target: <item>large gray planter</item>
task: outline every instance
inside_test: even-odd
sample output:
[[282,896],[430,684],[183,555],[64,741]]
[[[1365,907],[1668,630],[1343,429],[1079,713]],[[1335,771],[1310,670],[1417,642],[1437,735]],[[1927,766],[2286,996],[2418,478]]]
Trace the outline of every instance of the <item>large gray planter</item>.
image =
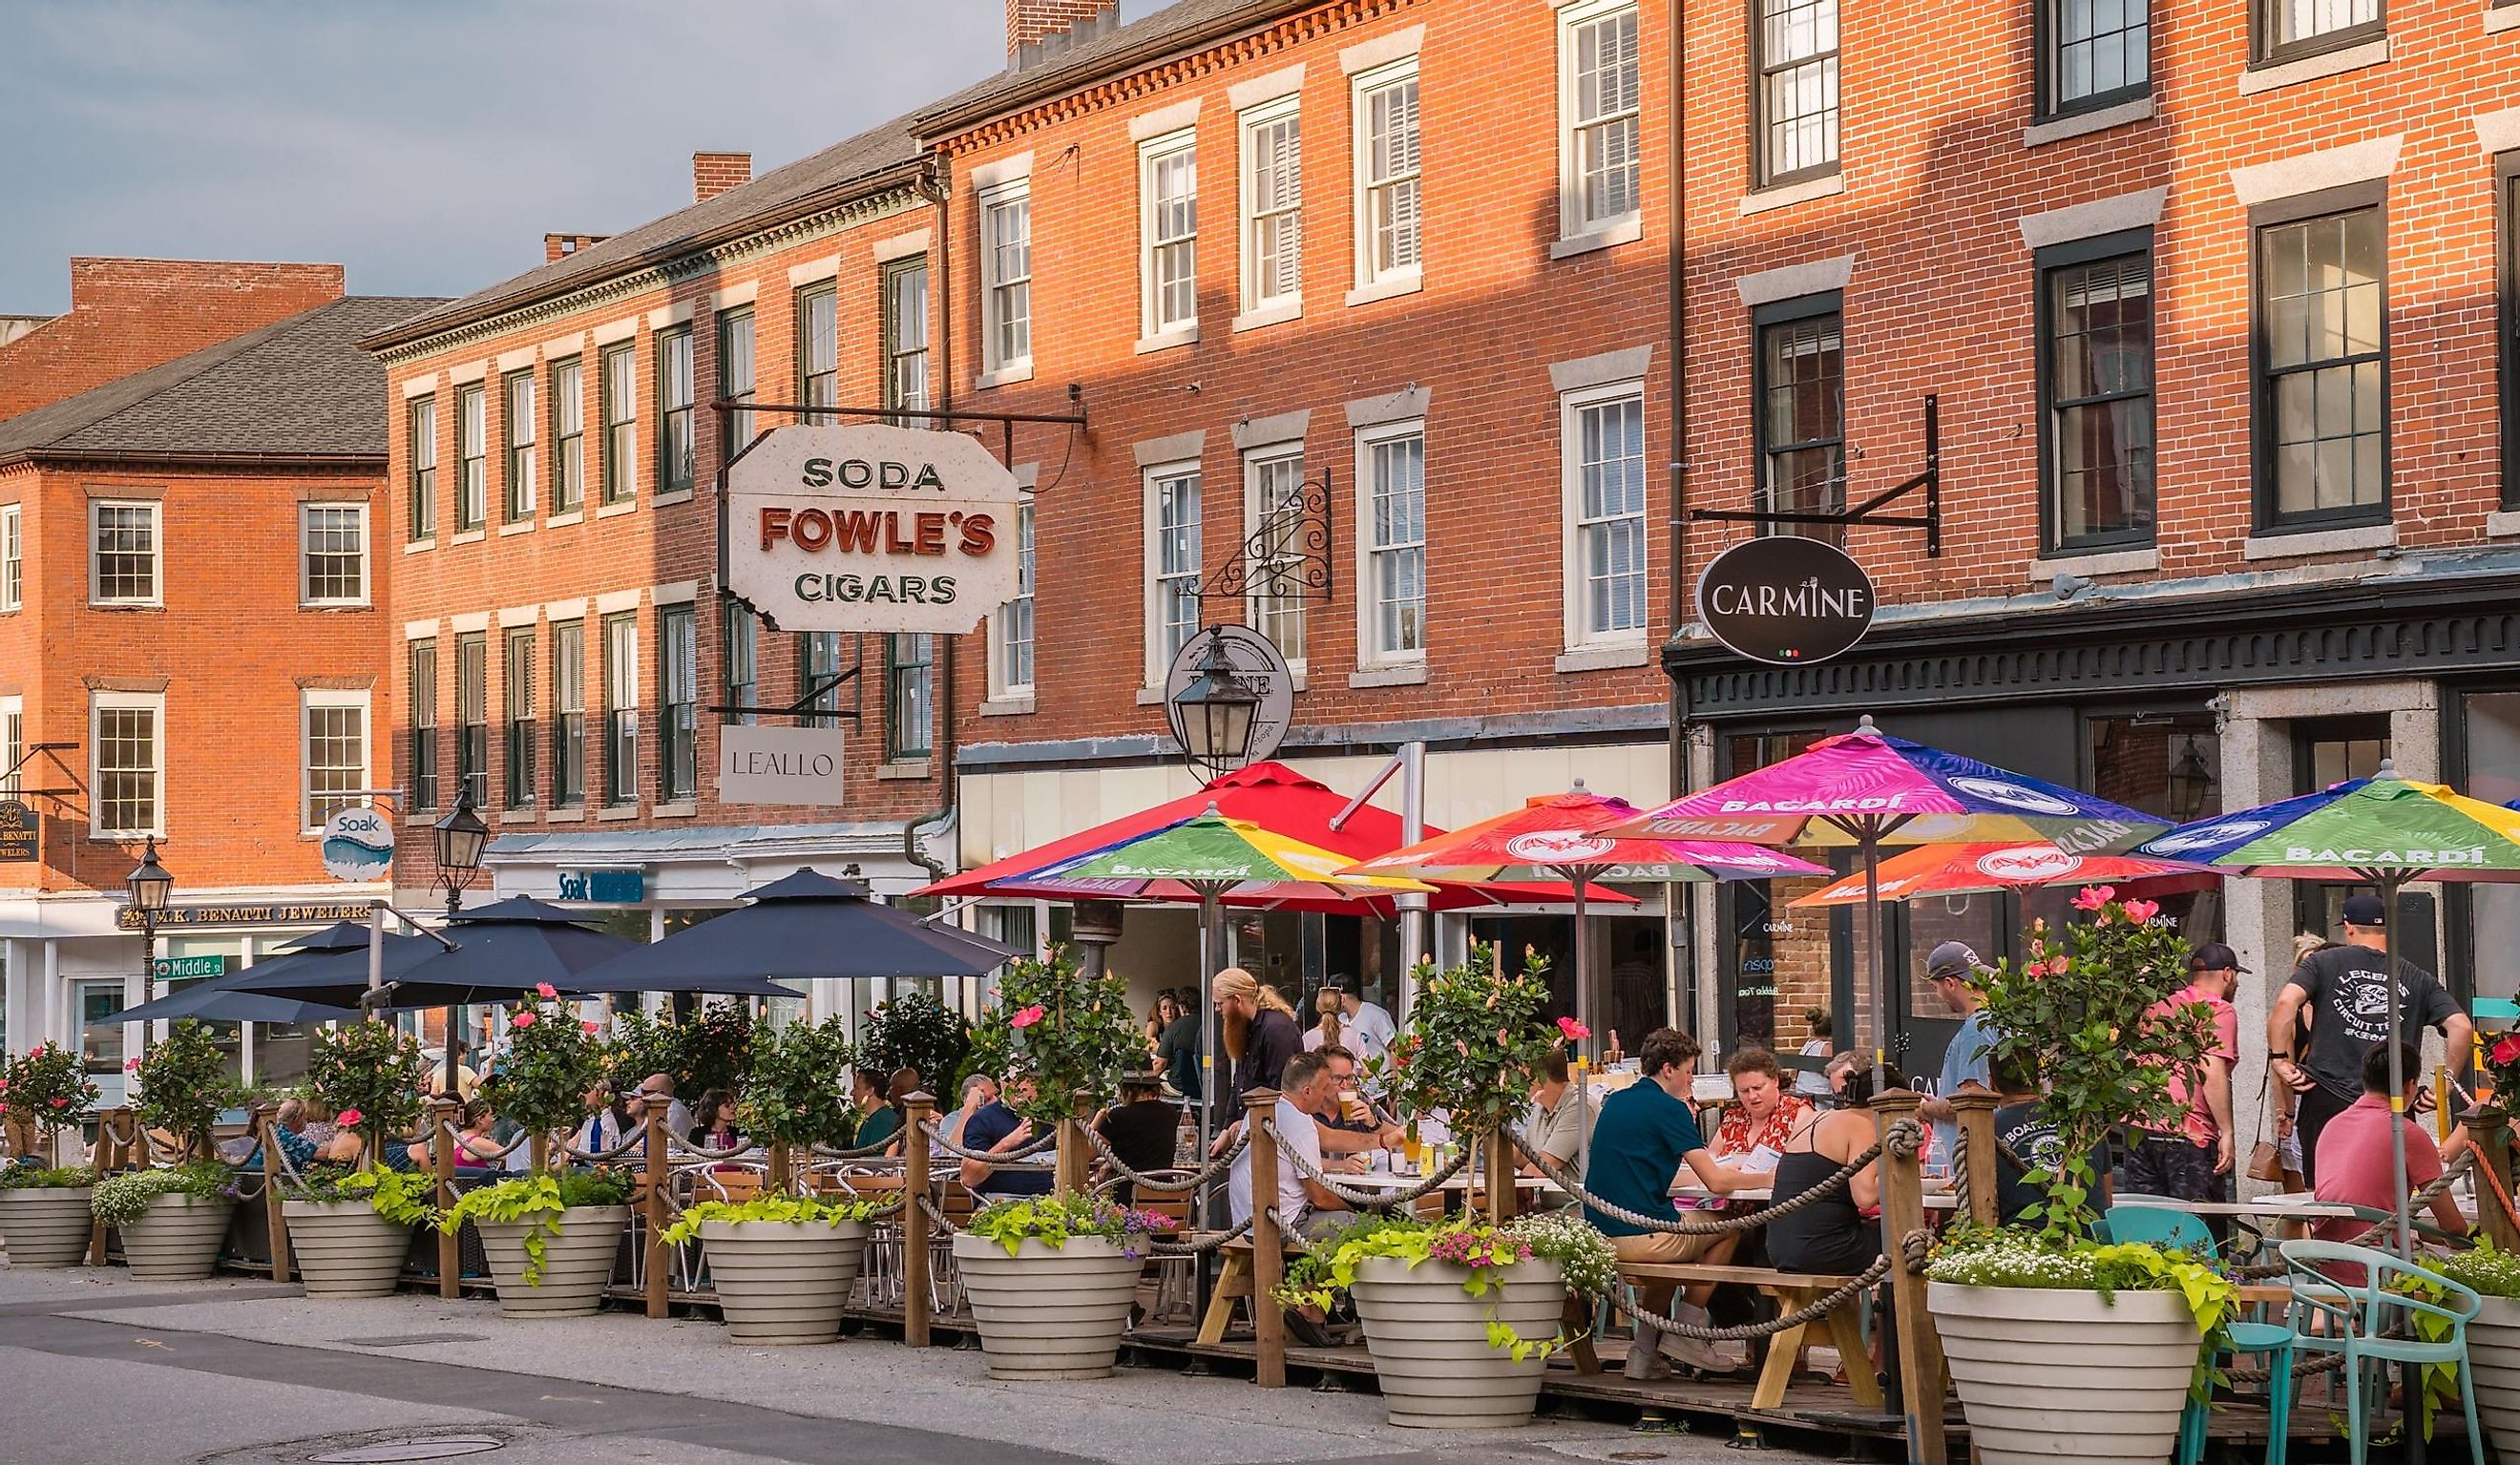
[[1980,1287],[1931,1282],[1927,1301],[1982,1465],[2049,1465],[2061,1459],[2160,1462],[2171,1458],[2201,1343],[2200,1331],[2182,1293],[2119,1290],[2112,1303],[2092,1291]]
[[2520,1460],[2520,1299],[2483,1296],[2479,1315],[2467,1325],[2466,1334],[2472,1386],[2480,1420],[2492,1440],[2497,1454],[2505,1460]]
[[708,1268],[731,1342],[758,1345],[803,1345],[834,1342],[851,1288],[859,1274],[871,1227],[863,1221],[706,1221],[698,1229]]
[[396,1289],[409,1247],[410,1227],[383,1220],[367,1201],[319,1201],[287,1200],[283,1207],[292,1256],[301,1273],[309,1297],[365,1298],[391,1295]]
[[87,1254],[93,1226],[92,1186],[70,1187],[28,1187],[0,1190],[0,1244],[12,1268],[46,1268],[77,1265]]
[[503,1313],[540,1318],[590,1315],[600,1309],[618,1252],[621,1234],[630,1217],[628,1206],[567,1207],[557,1218],[559,1231],[545,1238],[545,1259],[538,1283],[529,1284],[523,1279],[528,1261],[525,1243],[533,1222],[475,1221]]
[[224,1242],[234,1203],[225,1197],[203,1197],[187,1194],[163,1194],[153,1198],[141,1221],[118,1227],[125,1259],[133,1277],[165,1280],[198,1280],[211,1276]]
[[1100,1237],[1073,1237],[1060,1249],[1027,1238],[1012,1257],[1001,1243],[966,1233],[953,1237],[953,1253],[980,1336],[990,1377],[1003,1380],[1069,1380],[1106,1377],[1111,1374],[1145,1263],[1126,1255],[1118,1243]]
[[1400,1259],[1372,1258],[1360,1263],[1351,1294],[1379,1381],[1391,1425],[1427,1428],[1498,1428],[1527,1423],[1541,1388],[1547,1358],[1537,1354],[1517,1363],[1508,1349],[1492,1347],[1487,1334],[1491,1319],[1506,1322],[1523,1339],[1539,1344],[1556,1336],[1566,1296],[1559,1266],[1537,1259],[1505,1268],[1501,1283],[1479,1298],[1462,1290],[1470,1268],[1430,1260],[1413,1266]]

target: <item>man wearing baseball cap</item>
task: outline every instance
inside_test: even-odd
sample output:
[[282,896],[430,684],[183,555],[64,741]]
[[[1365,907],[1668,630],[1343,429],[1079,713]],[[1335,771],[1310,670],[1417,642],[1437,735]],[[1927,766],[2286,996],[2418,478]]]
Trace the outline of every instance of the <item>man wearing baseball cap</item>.
[[2233,1159],[2231,1075],[2238,1044],[2237,1013],[2229,999],[2242,967],[2232,948],[2220,942],[2195,947],[2188,960],[2190,983],[2152,1008],[2152,1015],[2164,1015],[2194,1004],[2208,1008],[2215,1038],[2199,1071],[2181,1072],[2172,1078],[2172,1093],[2184,1102],[2185,1111],[2179,1129],[2167,1132],[2137,1128],[2116,1177],[2116,1190],[2198,1202],[2228,1201]]
[[1990,1040],[1986,1033],[1977,977],[1988,969],[1971,947],[1957,940],[1939,944],[1928,955],[1925,970],[1927,982],[1961,1020],[1945,1052],[1935,1096],[1921,1104],[1920,1113],[1934,1125],[1936,1155],[1947,1159],[1957,1146],[1957,1112],[1946,1099],[1968,1085],[1992,1092]]
[[[2315,952],[2298,965],[2272,1006],[2267,1028],[2272,1077],[2301,1094],[2297,1119],[2306,1177],[2316,1187],[2318,1138],[2328,1122],[2360,1099],[2364,1055],[2389,1037],[2388,989],[2383,965],[2388,912],[2379,896],[2360,892],[2343,902],[2344,944]],[[2407,1037],[2428,1026],[2442,1029],[2454,1072],[2464,1069],[2472,1044],[2472,1025],[2435,976],[2400,957],[2397,961],[2397,991]],[[2294,1052],[2295,1024],[2307,1008],[2311,1033],[2305,1052]]]

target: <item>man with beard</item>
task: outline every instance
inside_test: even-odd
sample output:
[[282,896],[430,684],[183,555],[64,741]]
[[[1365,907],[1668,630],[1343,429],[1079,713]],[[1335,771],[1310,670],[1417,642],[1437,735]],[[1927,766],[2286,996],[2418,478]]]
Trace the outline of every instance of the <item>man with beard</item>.
[[1215,1139],[1210,1154],[1223,1154],[1238,1135],[1245,1095],[1260,1088],[1279,1089],[1285,1063],[1302,1050],[1302,1034],[1289,1005],[1282,996],[1238,966],[1219,971],[1211,981],[1210,996],[1221,1025],[1223,1049],[1233,1062],[1227,1117],[1233,1121]]

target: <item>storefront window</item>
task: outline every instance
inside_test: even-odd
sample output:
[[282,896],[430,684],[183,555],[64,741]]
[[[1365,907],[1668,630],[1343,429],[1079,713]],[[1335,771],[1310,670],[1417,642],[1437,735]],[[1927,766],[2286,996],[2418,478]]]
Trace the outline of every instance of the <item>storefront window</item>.
[[[1623,1050],[1633,1055],[1647,1031],[1672,1023],[1661,915],[1588,915],[1592,976],[1590,1024],[1597,1036],[1596,1052],[1605,1047],[1614,1032]],[[1577,1011],[1573,944],[1574,924],[1571,914],[1471,917],[1470,932],[1473,941],[1503,946],[1506,971],[1518,975],[1532,956],[1546,958],[1552,995],[1552,1015],[1574,1015]]]
[[[219,957],[221,972],[237,970],[245,954],[243,937],[166,937],[158,943],[161,957],[182,960],[189,958]],[[225,1061],[225,1076],[230,1082],[241,1086],[248,1082],[244,1025],[233,1022],[205,1022],[202,1025],[222,1051]],[[152,996],[167,996],[196,984],[207,976],[177,981],[152,982]]]
[[[2322,790],[2342,781],[2375,777],[2391,755],[2389,720],[2385,714],[2362,717],[2307,720],[2294,724],[2295,779],[2293,793],[2297,795]],[[2343,901],[2352,894],[2372,889],[2368,886],[2292,881],[2296,932],[2318,934],[2331,940],[2339,939]]]
[[[1719,929],[1726,933],[1717,957],[1723,983],[1722,1037],[1726,1049],[1754,1044],[1798,1050],[1808,1031],[1807,1013],[1816,1008],[1829,1011],[1833,1029],[1855,1022],[1857,1014],[1834,1011],[1831,925],[1845,918],[1824,910],[1791,909],[1790,903],[1822,887],[1824,881],[1814,879],[1727,882],[1718,891]],[[1785,733],[1737,735],[1728,739],[1725,777],[1738,777],[1797,754],[1822,735],[1818,730]],[[1622,1041],[1633,1050],[1638,1037],[1622,1031]]]
[[[2149,712],[2089,719],[2090,792],[2177,823],[2212,817],[2224,812],[2220,739],[2212,715],[2202,712]],[[2173,882],[2147,884],[2142,893],[2159,904],[2163,914],[2190,944],[2225,939],[2222,878],[2202,875]],[[2068,921],[2072,886],[2028,891],[2019,898],[2021,927],[2044,917],[2052,927]]]
[[125,1055],[124,1027],[116,1015],[127,1005],[123,980],[117,979],[78,982],[75,987],[81,1025],[81,1044],[85,1071],[91,1075],[110,1075],[118,1089]]
[[[2460,887],[2452,899],[2467,902],[2470,919],[2452,922],[2451,930],[2464,933],[2463,949],[2455,954],[2472,997],[2520,998],[2520,962],[2511,954],[2520,953],[2520,886],[2480,882]],[[2455,786],[2471,797],[2507,807],[2520,799],[2520,690],[2474,693],[2461,698],[2464,765]]]

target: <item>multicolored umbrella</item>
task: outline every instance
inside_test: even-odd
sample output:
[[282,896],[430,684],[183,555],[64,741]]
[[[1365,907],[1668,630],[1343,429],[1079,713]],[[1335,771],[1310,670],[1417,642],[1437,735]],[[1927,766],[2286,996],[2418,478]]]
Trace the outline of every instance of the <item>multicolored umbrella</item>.
[[[1879,899],[1903,901],[1933,897],[2090,883],[2129,884],[2181,879],[2210,883],[2221,876],[2198,866],[2135,856],[2077,856],[2042,842],[2038,844],[1975,844],[1912,847],[1883,860],[1876,874]],[[1862,904],[1868,896],[1866,876],[1857,872],[1790,903],[1793,908],[1835,908]]]
[[1036,869],[1025,881],[1034,888],[1088,898],[1141,898],[1153,886],[1176,885],[1196,893],[1209,886],[1218,900],[1233,893],[1247,903],[1268,903],[1274,899],[1353,900],[1378,893],[1428,892],[1433,888],[1413,879],[1340,874],[1349,858],[1260,826],[1253,821],[1225,817],[1213,805],[1193,818],[1125,839],[1098,851]]

